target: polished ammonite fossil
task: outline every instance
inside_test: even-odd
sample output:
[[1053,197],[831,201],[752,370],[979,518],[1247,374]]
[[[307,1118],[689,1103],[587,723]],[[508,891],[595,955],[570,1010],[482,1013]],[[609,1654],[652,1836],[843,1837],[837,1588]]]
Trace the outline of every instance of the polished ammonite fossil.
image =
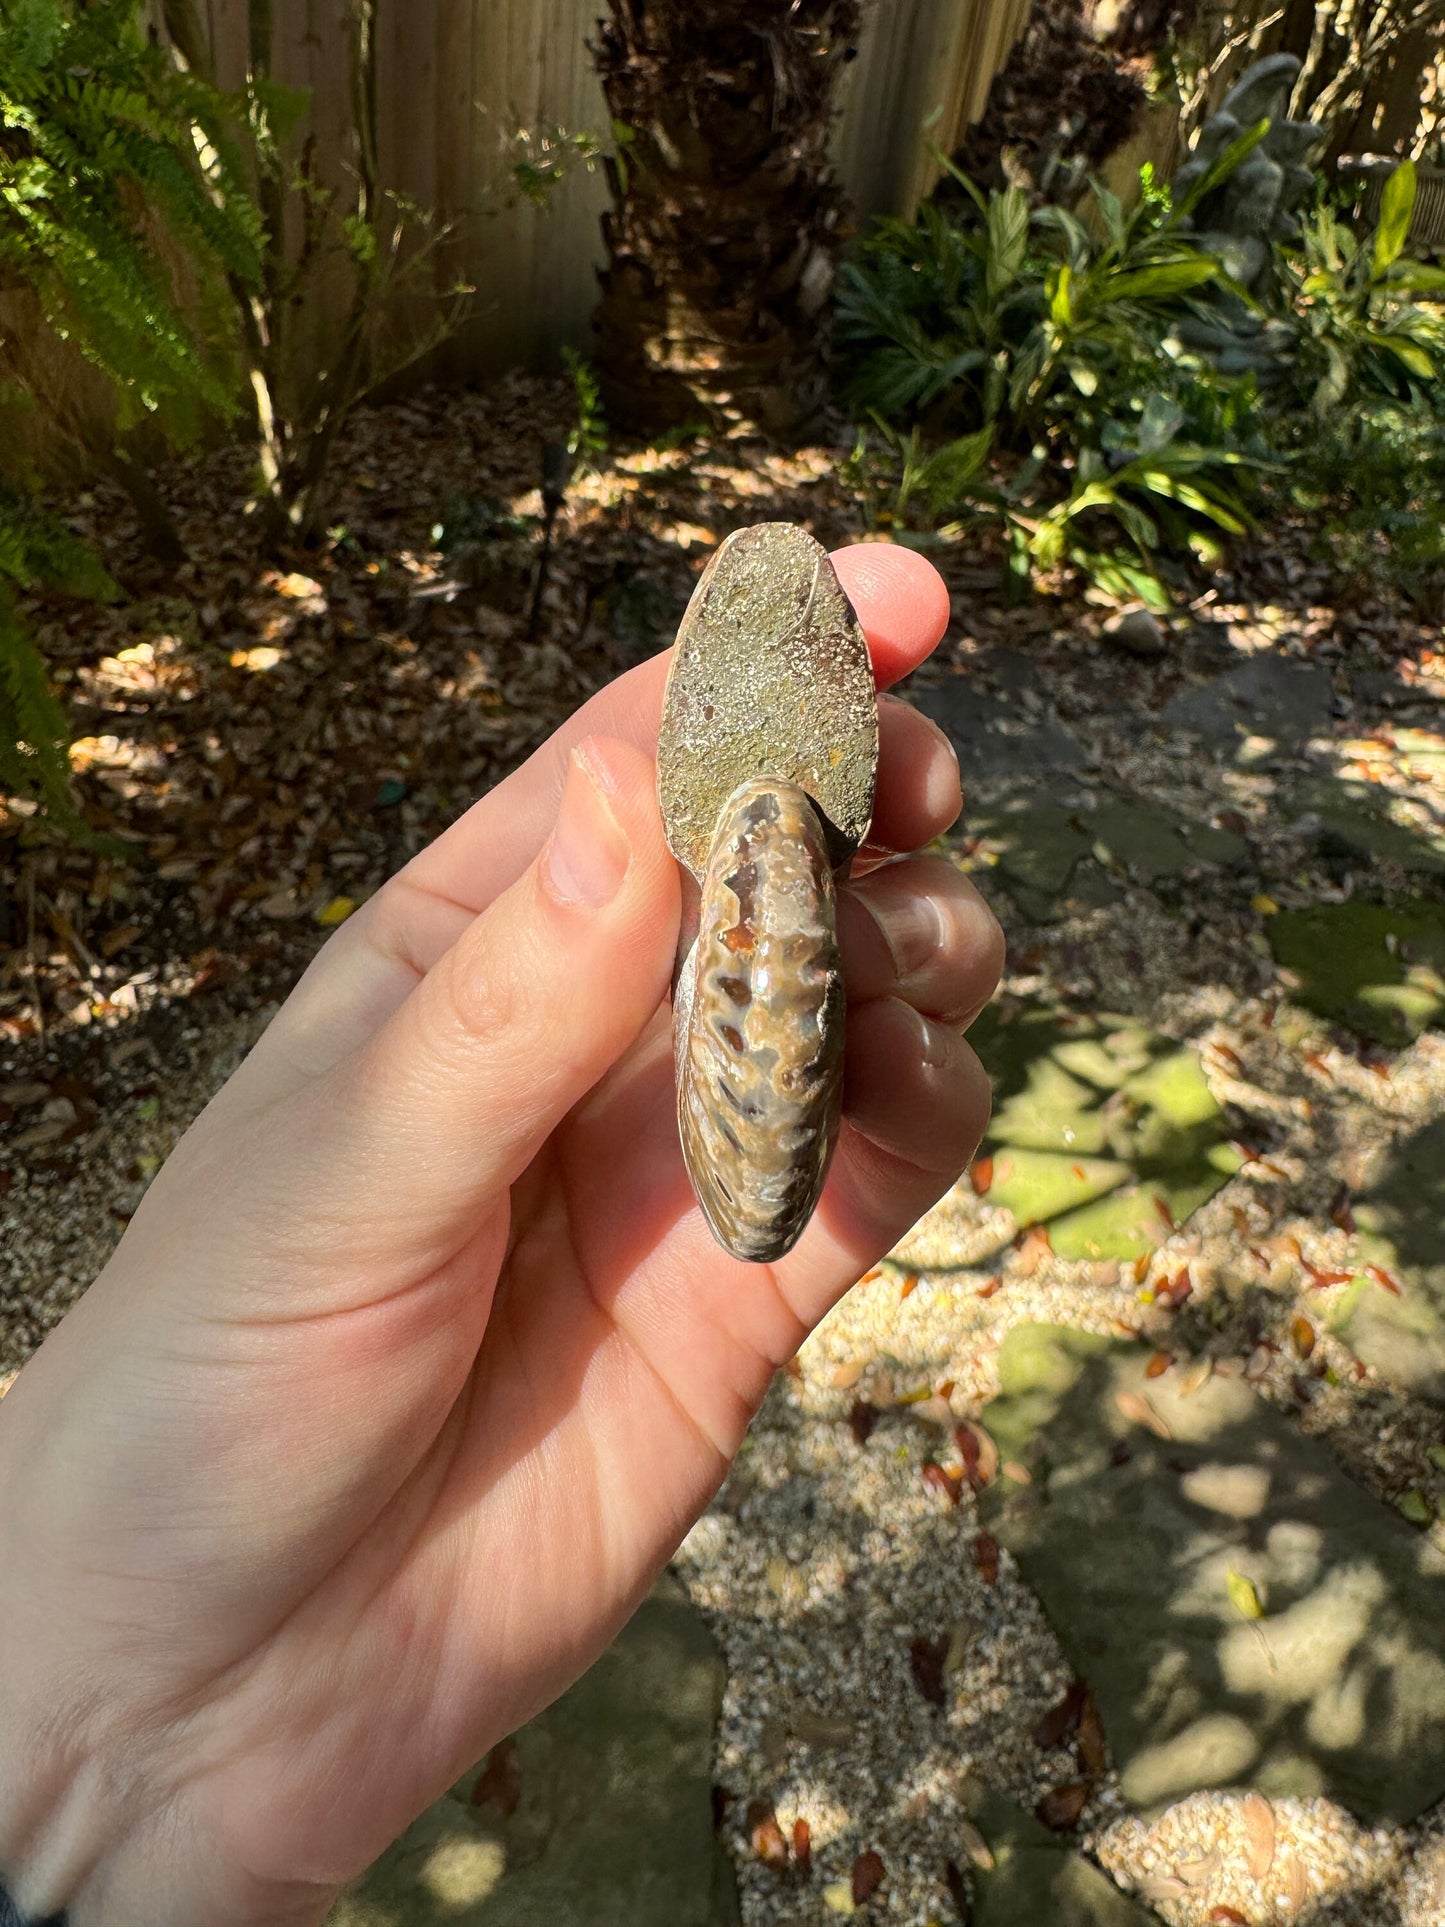
[[664,702],[658,761],[659,796],[670,847],[695,882],[674,989],[675,1057],[680,1138],[693,1188],[718,1242],[736,1257],[761,1263],[781,1257],[798,1240],[821,1194],[840,1120],[845,997],[836,935],[835,892],[870,824],[878,749],[877,699],[867,643],[822,546],[800,526],[768,522],[738,531],[724,541],[700,580],[679,630]]

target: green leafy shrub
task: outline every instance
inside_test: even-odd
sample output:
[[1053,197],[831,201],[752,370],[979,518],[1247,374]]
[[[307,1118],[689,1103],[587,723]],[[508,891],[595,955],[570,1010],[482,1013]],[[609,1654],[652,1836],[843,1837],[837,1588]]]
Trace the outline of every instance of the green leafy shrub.
[[[1060,207],[1033,210],[1016,188],[983,196],[964,180],[975,216],[960,223],[927,206],[916,223],[882,221],[842,274],[839,325],[845,398],[872,423],[855,450],[854,476],[872,487],[876,513],[901,535],[969,515],[1002,519],[1013,578],[1021,585],[1035,568],[1078,567],[1110,592],[1168,606],[1166,579],[1191,554],[1206,558],[1248,527],[1266,498],[1325,511],[1335,559],[1417,588],[1442,562],[1439,514],[1445,363],[1445,271],[1405,258],[1416,181],[1407,162],[1388,181],[1375,234],[1358,240],[1321,199],[1297,241],[1277,246],[1267,311],[1191,238],[1189,216],[1263,137],[1264,121],[1244,132],[1176,204],[1146,170],[1132,211],[1098,186],[1089,223]],[[1253,374],[1223,375],[1203,342],[1268,317],[1278,364],[1261,390]]]
[[1282,251],[1285,299],[1297,336],[1296,390],[1317,415],[1327,415],[1347,400],[1383,400],[1417,404],[1434,395],[1438,404],[1445,365],[1445,270],[1404,256],[1418,186],[1414,164],[1406,160],[1386,180],[1375,232],[1359,240],[1325,201],[1303,222],[1299,249]]
[[978,217],[960,225],[927,206],[916,224],[885,220],[842,274],[838,322],[846,397],[875,423],[894,450],[900,474],[891,518],[901,530],[921,511],[934,521],[958,510],[1004,518],[1015,578],[1068,561],[1114,588],[1159,604],[1168,600],[1157,573],[1161,562],[1249,525],[1237,471],[1259,459],[1247,435],[1256,400],[1252,382],[1224,379],[1171,332],[1183,302],[1222,278],[1220,263],[1193,244],[1183,226],[1195,197],[1219,177],[1216,169],[1177,210],[1147,175],[1140,204],[1128,211],[1108,189],[1094,187],[1095,229],[1060,207],[1031,208],[1015,187],[983,196],[959,175]]

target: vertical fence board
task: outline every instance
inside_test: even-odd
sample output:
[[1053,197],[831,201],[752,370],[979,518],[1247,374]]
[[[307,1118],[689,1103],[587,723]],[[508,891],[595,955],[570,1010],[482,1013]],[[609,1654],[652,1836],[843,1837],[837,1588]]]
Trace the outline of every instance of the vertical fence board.
[[840,174],[861,216],[913,212],[936,182],[939,171],[928,150],[934,145],[949,153],[984,110],[993,78],[1007,58],[1028,17],[1030,0],[892,0],[869,10],[857,60],[852,66],[835,144]]

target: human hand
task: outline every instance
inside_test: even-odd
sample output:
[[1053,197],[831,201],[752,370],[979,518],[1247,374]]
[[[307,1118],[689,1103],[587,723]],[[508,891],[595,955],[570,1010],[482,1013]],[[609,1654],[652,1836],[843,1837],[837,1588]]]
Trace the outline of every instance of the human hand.
[[[160,1172],[106,1270],[22,1372],[0,1409],[0,1862],[22,1907],[42,1915],[66,1905],[72,1927],[315,1927],[334,1896],[485,1750],[562,1690],[606,1645],[717,1487],[774,1372],[835,1300],[955,1180],[986,1123],[987,1081],[960,1032],[992,992],[1003,954],[999,930],[972,886],[943,858],[913,856],[959,809],[956,762],[932,723],[885,701],[873,839],[838,907],[850,1001],[843,1132],[822,1202],[800,1244],[775,1266],[739,1264],[716,1247],[692,1199],[677,1143],[667,993],[678,929],[680,883],[658,822],[653,761],[666,657],[622,676],[366,904],[327,944],[250,1056]],[[835,557],[886,686],[930,653],[947,618],[937,573],[911,553],[868,544]]]

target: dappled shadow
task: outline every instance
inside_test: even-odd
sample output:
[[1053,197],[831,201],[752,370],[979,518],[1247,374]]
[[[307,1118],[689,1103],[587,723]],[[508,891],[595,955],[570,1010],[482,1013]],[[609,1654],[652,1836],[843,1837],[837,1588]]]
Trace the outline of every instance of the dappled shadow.
[[991,1205],[1007,1208],[1019,1226],[1046,1225],[1054,1253],[1066,1259],[1133,1258],[1154,1249],[1244,1162],[1195,1052],[1126,1018],[1041,1004],[995,1006],[976,1024],[972,1038],[991,1080],[995,1103],[988,1133],[985,1193]]
[[1147,1378],[1145,1352],[1038,1327],[1014,1332],[1031,1342],[1000,1361],[1005,1393],[983,1415],[1002,1452],[1032,1464],[1036,1476],[1022,1491],[997,1490],[998,1529],[1045,1603],[1061,1642],[1097,1698],[1127,1797],[1142,1808],[1165,1804],[1204,1785],[1255,1785],[1271,1796],[1327,1794],[1363,1818],[1407,1820],[1445,1793],[1445,1560],[1430,1541],[1347,1479],[1319,1444],[1306,1438],[1242,1379],[1214,1377],[1193,1387],[1178,1372]]
[[[522,760],[596,689],[669,642],[706,556],[734,524],[759,519],[808,519],[831,541],[847,540],[857,515],[841,487],[818,488],[829,460],[779,457],[760,444],[618,453],[575,477],[548,537],[540,485],[543,444],[567,435],[569,400],[558,383],[528,383],[482,395],[433,395],[356,416],[338,451],[329,530],[318,546],[268,566],[248,517],[245,453],[223,450],[164,477],[191,559],[167,577],[145,562],[125,506],[105,489],[58,508],[97,545],[128,595],[110,608],[33,597],[31,618],[71,715],[77,791],[94,832],[129,846],[130,857],[39,842],[24,810],[0,822],[0,857],[10,885],[0,906],[0,1032],[12,1040],[125,1017],[155,972],[173,994],[275,962],[298,971],[334,916],[365,895]],[[535,623],[532,610],[544,548],[549,560]]]

